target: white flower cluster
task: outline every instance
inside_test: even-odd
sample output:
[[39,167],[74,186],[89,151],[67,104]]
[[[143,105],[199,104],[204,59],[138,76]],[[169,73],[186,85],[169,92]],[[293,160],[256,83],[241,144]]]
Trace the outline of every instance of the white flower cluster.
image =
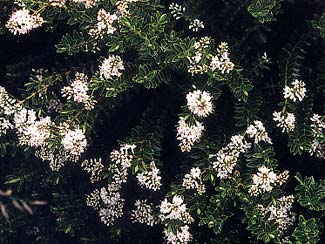
[[189,228],[188,224],[192,223],[194,220],[187,210],[186,205],[184,202],[183,197],[178,195],[175,195],[170,203],[167,199],[163,200],[160,206],[160,218],[162,222],[164,222],[165,226],[168,226],[169,221],[179,221],[184,225],[174,231],[177,233],[175,233],[167,228],[165,228],[164,232],[167,243],[178,244],[185,244],[189,242],[192,238],[192,236],[189,232]]
[[160,218],[163,222],[173,220],[178,220],[189,224],[193,222],[194,220],[187,210],[186,205],[182,196],[176,195],[172,198],[172,200],[170,203],[166,198],[161,202],[160,209]]
[[80,159],[81,154],[84,152],[87,145],[87,141],[85,136],[81,130],[77,127],[76,129],[69,129],[69,126],[65,124],[63,126],[62,124],[56,127],[60,129],[60,134],[62,137],[61,142],[62,148],[57,147],[53,149],[50,145],[46,144],[35,151],[35,155],[44,161],[49,161],[50,168],[54,171],[58,171],[67,161],[76,162]]
[[203,58],[203,54],[199,52],[196,52],[195,56],[191,57],[188,57],[189,63],[190,63],[188,67],[188,71],[192,76],[196,74],[202,74],[208,71],[208,69],[207,65],[203,64],[201,64],[202,58]]
[[302,81],[296,79],[291,83],[291,87],[289,86],[285,86],[283,91],[284,97],[285,99],[289,99],[293,101],[294,102],[298,101],[296,100],[302,101],[305,96],[306,92],[305,83]]
[[29,10],[25,9],[20,9],[15,11],[11,14],[11,15],[9,20],[7,21],[6,26],[10,32],[14,34],[15,35],[26,34],[30,32],[32,30],[41,26],[44,22],[43,18],[37,13],[32,14]]
[[87,144],[86,136],[84,134],[80,128],[76,128],[74,129],[69,129],[65,132],[63,137],[61,141],[61,143],[65,151],[70,154],[74,157],[78,157],[85,151]]
[[169,10],[171,11],[171,15],[176,19],[179,19],[183,17],[186,10],[186,8],[180,5],[175,3],[171,3],[169,6]]
[[[53,122],[51,121],[50,117],[37,117],[35,111],[25,108],[15,100],[11,98],[3,87],[0,87],[0,131],[3,135],[9,128],[15,131],[19,141],[19,145],[32,147],[36,150],[35,155],[44,161],[49,161],[52,170],[59,170],[66,161],[77,161],[85,150],[87,143],[86,137],[78,127],[75,129],[70,129],[68,125],[64,124],[58,126]],[[48,144],[49,139],[56,139],[56,135],[51,132],[53,128],[59,130],[59,136],[61,140],[61,145],[58,145],[54,148]]]
[[218,47],[217,52],[217,53],[212,59],[210,65],[210,69],[213,71],[217,69],[218,70],[223,74],[226,73],[228,73],[234,69],[234,65],[230,60],[229,55],[228,44],[225,42],[221,42]]
[[83,169],[87,172],[91,174],[90,179],[92,184],[93,183],[102,179],[101,175],[100,175],[104,168],[104,166],[101,158],[97,159],[84,160],[81,165]]
[[180,117],[177,127],[177,139],[180,141],[179,145],[181,149],[182,152],[189,152],[194,144],[195,142],[199,142],[202,136],[202,131],[203,133],[204,128],[203,124],[197,121],[192,125],[188,125],[184,117]]
[[156,191],[160,189],[162,184],[161,183],[161,177],[159,174],[159,168],[158,170],[154,162],[152,161],[150,164],[150,169],[141,173],[138,173],[136,177],[137,177],[138,183],[141,187],[144,187],[150,190]]
[[92,27],[89,31],[89,35],[96,39],[101,39],[107,36],[112,34],[117,30],[115,26],[114,28],[114,23],[118,20],[118,16],[115,14],[111,14],[103,9],[100,9],[97,14],[97,21],[96,25]]
[[109,170],[112,174],[112,178],[115,183],[121,185],[121,184],[127,182],[128,170],[131,166],[131,162],[133,158],[133,156],[134,150],[136,146],[127,144],[119,148],[121,149],[112,151],[110,155],[111,163],[109,166]]
[[204,193],[206,189],[205,190],[205,186],[201,178],[202,174],[201,170],[199,167],[195,167],[190,170],[190,173],[184,175],[182,186],[186,188],[184,189],[193,189],[197,191],[200,195]]
[[195,50],[200,51],[198,52],[203,52],[208,48],[211,43],[212,42],[211,37],[205,36],[206,37],[201,37],[199,40],[194,43],[194,46]]
[[293,113],[287,112],[276,112],[276,110],[273,114],[273,119],[276,123],[277,121],[277,127],[278,127],[282,128],[282,132],[286,132],[293,131],[295,127],[295,116]]
[[104,59],[101,63],[99,67],[100,77],[103,79],[112,79],[115,77],[119,77],[123,74],[120,72],[124,70],[124,67],[123,62],[120,56],[112,55],[108,56],[110,57]]
[[187,225],[186,225],[179,227],[176,231],[176,233],[175,234],[172,230],[164,229],[165,238],[167,243],[176,244],[185,244],[190,243],[193,237],[189,231],[189,226]]
[[198,116],[199,117],[204,118],[211,114],[213,111],[212,97],[209,92],[198,90],[194,90],[196,91],[190,92],[186,95],[187,103],[187,105],[189,109],[193,114]]
[[4,135],[6,134],[8,130],[13,128],[12,125],[8,119],[1,117],[0,118],[0,136]]
[[54,7],[64,7],[65,5],[66,0],[49,0],[49,4]]
[[72,2],[76,3],[80,3],[84,5],[86,9],[87,8],[91,8],[95,6],[97,4],[95,3],[99,1],[97,0],[72,0]]
[[[88,195],[86,201],[87,205],[92,207],[96,210],[99,210],[99,214],[102,222],[109,226],[113,224],[115,220],[123,215],[123,210],[125,199],[121,198],[120,190],[122,186],[122,184],[126,182],[128,174],[128,169],[130,168],[134,153],[135,145],[126,144],[122,146],[121,145],[120,150],[116,150],[112,151],[110,155],[111,163],[108,169],[112,174],[112,181],[107,188],[101,188],[101,191],[96,190],[92,193]],[[96,180],[102,170],[102,164],[97,162],[91,166],[88,165],[89,161],[86,166],[90,172],[92,167],[98,168],[99,173],[94,173]]]
[[119,191],[120,187],[118,184],[112,183],[108,185],[107,189],[105,188],[101,188],[100,192],[100,196],[104,207],[99,209],[99,214],[101,218],[101,221],[107,225],[108,226],[112,225],[116,219],[121,217],[123,214],[123,210],[125,199],[121,198],[120,192]]
[[165,198],[162,202],[160,206],[160,218],[162,221],[175,220],[179,220],[185,223],[192,223],[194,220],[191,216],[187,211],[186,204],[185,204],[182,196],[176,195],[172,198],[172,201],[170,202]]
[[131,215],[131,219],[133,223],[138,223],[145,224],[151,226],[158,223],[158,219],[154,214],[154,212],[153,205],[147,202],[147,200],[136,200],[135,205],[134,203],[135,209],[133,209]]
[[129,8],[129,4],[134,2],[138,2],[140,0],[118,0],[116,3],[116,7],[119,13],[119,16],[129,16],[130,14],[128,10]]
[[194,32],[198,32],[199,30],[204,28],[204,23],[198,19],[195,19],[191,21],[189,25],[189,29],[193,31]]
[[87,110],[91,110],[93,109],[96,102],[88,93],[89,92],[88,83],[88,76],[83,73],[80,73],[76,72],[74,81],[73,79],[71,83],[69,86],[67,86],[63,87],[61,91],[63,97],[67,97],[68,100],[72,100],[76,102],[76,103],[80,103],[84,104],[84,105]]
[[97,189],[94,190],[94,191],[87,195],[86,196],[86,205],[93,208],[93,209],[98,210],[100,209],[100,201],[101,203],[100,191]]
[[272,191],[274,187],[283,185],[287,180],[289,176],[289,172],[285,171],[278,175],[275,173],[270,169],[263,165],[264,166],[262,166],[258,168],[258,172],[255,174],[253,174],[252,179],[253,183],[250,187],[249,190],[249,194],[253,196],[257,196],[257,195]]
[[310,154],[315,156],[320,159],[325,159],[325,143],[322,143],[320,139],[321,138],[324,136],[325,124],[325,120],[324,116],[321,116],[317,114],[312,114],[314,115],[310,118],[311,122],[311,126],[313,134],[313,138],[312,147],[310,151]]
[[19,144],[37,148],[37,147],[41,147],[45,145],[47,140],[51,135],[50,131],[50,127],[52,123],[49,117],[37,119],[35,111],[23,108],[14,114],[14,125],[17,131],[17,135],[19,140]]
[[272,202],[271,204],[266,207],[259,205],[258,206],[259,209],[264,216],[268,216],[268,220],[270,221],[274,220],[278,225],[279,226],[278,228],[282,235],[286,230],[286,229],[294,223],[296,214],[292,212],[292,206],[294,202],[294,198],[293,194],[288,196],[284,196],[278,199],[277,199],[276,203]]
[[221,180],[222,179],[228,178],[233,171],[236,165],[238,159],[241,153],[243,153],[251,147],[250,143],[246,142],[244,136],[240,135],[235,135],[230,138],[230,143],[221,149],[217,154],[213,154],[208,157],[212,158],[216,158],[215,159],[212,164],[214,169],[217,173],[217,178],[218,176]]
[[249,138],[254,138],[254,143],[256,144],[262,141],[272,144],[272,141],[270,137],[269,137],[263,124],[261,121],[256,120],[247,128],[246,132]]
[[207,50],[209,47],[211,43],[211,38],[209,37],[201,37],[199,40],[194,43],[195,55],[191,57],[188,57],[189,62],[188,71],[192,76],[196,74],[202,74],[208,71],[209,67],[203,62],[205,55],[206,57]]

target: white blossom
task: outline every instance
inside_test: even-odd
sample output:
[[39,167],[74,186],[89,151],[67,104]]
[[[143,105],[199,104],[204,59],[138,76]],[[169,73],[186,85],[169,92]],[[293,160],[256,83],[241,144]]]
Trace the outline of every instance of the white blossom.
[[217,70],[219,70],[222,74],[227,73],[228,73],[233,70],[234,66],[229,57],[229,55],[228,44],[225,42],[221,42],[219,46],[218,45],[217,53],[212,59],[210,64],[210,68],[212,71]]
[[204,23],[198,19],[194,19],[194,20],[190,22],[189,27],[189,29],[193,31],[194,32],[198,32],[199,30],[204,28]]
[[323,137],[325,128],[325,123],[324,116],[321,116],[317,114],[312,114],[314,115],[310,118],[312,131],[313,135],[313,139],[310,150],[309,151],[310,154],[315,156],[320,159],[325,159],[325,143],[320,141]]
[[141,173],[138,173],[136,177],[137,177],[138,183],[141,187],[144,187],[151,190],[156,191],[160,189],[161,185],[161,177],[159,174],[159,168],[158,170],[154,162],[151,162],[150,165],[150,169]]
[[276,200],[278,201],[272,203],[266,207],[262,206],[263,205],[258,205],[258,208],[264,216],[268,216],[268,221],[272,221],[273,220],[278,224],[278,228],[282,235],[285,231],[286,231],[288,227],[292,225],[294,223],[296,214],[292,212],[292,206],[294,202],[294,198],[294,195],[284,196]]
[[295,116],[293,113],[285,112],[287,113],[280,112],[276,112],[276,110],[273,114],[273,119],[276,123],[277,121],[277,127],[278,127],[282,128],[282,132],[288,131],[287,132],[294,130],[295,126]]
[[97,14],[97,22],[89,31],[89,35],[96,39],[101,39],[107,36],[112,34],[117,30],[115,26],[114,28],[114,24],[118,19],[118,18],[116,14],[111,14],[103,9],[100,9]]
[[101,218],[101,221],[107,225],[108,226],[112,225],[116,219],[121,217],[123,214],[123,210],[125,199],[121,198],[121,197],[118,186],[115,185],[117,184],[109,184],[107,188],[101,188],[100,192],[100,196],[104,206],[99,210],[99,214]]
[[81,129],[77,128],[75,129],[69,129],[65,132],[63,137],[61,141],[61,143],[65,151],[73,155],[78,157],[79,156],[84,152],[87,145],[87,141],[85,136]]
[[97,159],[84,160],[81,165],[83,169],[87,172],[91,174],[90,179],[92,183],[94,183],[102,179],[101,175],[100,175],[104,168],[104,166],[101,158]]
[[199,167],[195,167],[190,170],[190,173],[184,175],[183,182],[182,184],[185,189],[195,189],[199,194],[203,194],[205,191],[205,186],[202,181],[201,176],[202,173],[200,168]]
[[98,210],[100,207],[100,200],[101,202],[100,191],[97,189],[94,190],[94,191],[87,195],[86,196],[86,205],[95,209],[96,210]]
[[284,172],[278,175],[271,169],[270,169],[263,165],[264,166],[262,166],[258,168],[258,172],[255,174],[253,174],[252,179],[253,183],[250,187],[249,190],[249,194],[255,196],[268,192],[271,192],[275,186],[280,186],[286,182],[289,176],[288,171],[284,171]]
[[113,174],[112,177],[115,183],[120,184],[125,183],[127,179],[128,173],[128,169],[130,168],[132,159],[133,159],[134,149],[137,146],[133,145],[125,144],[126,145],[120,147],[120,150],[113,150],[110,155],[111,163],[109,166],[109,171]]
[[212,113],[213,111],[212,97],[209,92],[198,90],[194,90],[196,91],[190,92],[186,95],[187,103],[187,105],[190,111],[194,114],[198,116],[203,118],[206,117]]
[[49,0],[49,4],[52,6],[57,7],[64,7],[65,5],[66,0]]
[[241,153],[243,153],[250,148],[251,144],[246,142],[243,136],[241,135],[235,135],[230,138],[230,143],[228,144],[224,147],[215,155],[210,155],[210,158],[215,158],[212,163],[214,169],[217,173],[217,177],[221,178],[222,179],[228,178],[232,173],[235,167],[239,157]]
[[11,15],[9,20],[7,21],[6,26],[10,32],[11,32],[15,35],[19,34],[26,34],[30,32],[32,30],[41,26],[44,22],[43,18],[37,13],[32,14],[29,10],[25,9],[21,9],[14,11]]
[[261,121],[256,120],[247,128],[246,132],[249,138],[254,138],[254,143],[256,144],[262,141],[272,144],[271,138],[269,137],[263,124]]
[[182,152],[189,152],[194,144],[195,142],[199,142],[202,136],[202,133],[204,129],[204,127],[201,123],[197,121],[192,125],[188,125],[184,117],[180,117],[177,127],[177,138],[180,142],[179,145],[180,147]]
[[136,200],[135,205],[134,203],[135,209],[132,210],[131,217],[133,223],[140,223],[145,224],[151,226],[158,223],[158,220],[154,213],[153,205],[148,203],[148,201],[146,200]]
[[72,2],[84,4],[85,7],[87,8],[91,8],[95,6],[97,4],[95,3],[99,1],[97,0],[72,0]]
[[169,10],[171,11],[171,15],[176,19],[179,19],[184,16],[184,14],[186,10],[186,8],[176,3],[171,3],[169,6]]
[[187,57],[189,61],[188,71],[192,76],[196,74],[203,74],[208,71],[208,66],[204,64],[201,63],[203,56],[204,55],[200,52],[202,51],[197,51],[193,57]]
[[88,78],[84,73],[80,73],[76,72],[74,81],[73,79],[71,83],[71,84],[62,88],[61,92],[63,95],[63,97],[67,97],[68,100],[72,100],[76,102],[76,103],[80,103],[84,104],[85,108],[88,110],[94,109],[93,108],[96,103],[96,101],[89,95]]
[[176,233],[172,232],[174,231],[169,231],[168,229],[164,229],[165,238],[167,243],[174,244],[186,244],[191,242],[192,238],[192,236],[190,232],[189,231],[189,226],[187,225],[186,225],[179,227],[176,231]]
[[284,97],[285,99],[289,99],[293,101],[294,102],[298,101],[296,100],[302,101],[305,96],[306,92],[305,83],[302,81],[295,79],[291,84],[291,86],[285,86],[283,91]]
[[103,79],[112,79],[116,77],[120,77],[122,75],[121,71],[125,70],[124,69],[123,61],[122,61],[121,57],[114,55],[110,55],[109,57],[104,59],[99,67],[100,77]]
[[178,195],[175,195],[172,199],[171,203],[170,201],[169,203],[168,199],[164,199],[161,203],[160,208],[160,218],[163,222],[166,221],[175,220],[179,220],[185,223],[192,223],[194,220],[191,216],[187,210],[186,205],[184,202],[183,197]]

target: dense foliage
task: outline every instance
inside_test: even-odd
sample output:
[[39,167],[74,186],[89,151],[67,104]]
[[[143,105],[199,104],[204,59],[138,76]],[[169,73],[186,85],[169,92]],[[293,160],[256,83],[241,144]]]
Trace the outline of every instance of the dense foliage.
[[325,239],[324,213],[325,207],[325,45],[325,3],[321,0],[190,0],[179,1],[138,0],[0,0],[0,60],[0,156],[1,177],[0,196],[0,243],[219,243],[273,243],[306,244],[323,243]]

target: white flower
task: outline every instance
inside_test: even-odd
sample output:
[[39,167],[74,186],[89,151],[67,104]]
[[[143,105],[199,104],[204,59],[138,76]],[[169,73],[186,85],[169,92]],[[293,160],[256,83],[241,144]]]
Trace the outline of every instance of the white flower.
[[217,69],[218,70],[223,74],[226,73],[228,73],[233,70],[234,66],[234,64],[230,61],[228,48],[228,44],[225,42],[221,42],[217,50],[217,55],[212,58],[210,65],[210,69],[213,71]]
[[278,175],[275,173],[270,169],[265,166],[262,166],[258,168],[258,172],[255,174],[253,174],[252,179],[253,183],[250,187],[249,190],[249,194],[255,196],[268,192],[271,192],[275,186],[280,186],[286,182],[289,176],[288,171],[285,171]]
[[254,174],[252,178],[254,186],[258,188],[259,191],[263,193],[265,192],[269,192],[273,189],[273,185],[276,181],[277,178],[275,173],[271,170],[264,166],[258,168],[258,172],[255,174]]
[[23,109],[17,111],[14,115],[14,126],[17,131],[17,135],[19,140],[19,144],[37,148],[45,145],[47,140],[51,135],[50,131],[50,127],[52,123],[50,117],[48,117],[37,119],[35,111],[23,108]]
[[198,116],[203,118],[206,117],[213,112],[213,110],[212,97],[209,92],[198,90],[194,90],[196,91],[190,92],[186,95],[187,103],[187,105],[190,111],[194,114]]
[[286,112],[288,113],[276,112],[276,110],[273,114],[273,119],[276,123],[277,121],[277,127],[278,127],[282,128],[282,132],[289,131],[290,131],[294,130],[295,126],[295,117],[293,113]]
[[64,7],[65,5],[66,0],[49,0],[49,2],[51,6],[60,7]]
[[142,173],[137,174],[136,178],[137,177],[139,185],[148,189],[155,191],[159,190],[161,186],[161,176],[159,176],[159,168],[158,170],[154,162],[151,162],[150,164],[150,168],[149,170]]
[[264,216],[268,216],[268,221],[270,221],[274,220],[278,225],[278,229],[282,235],[286,230],[286,229],[294,223],[296,214],[292,212],[292,206],[294,202],[294,198],[293,194],[288,196],[284,196],[279,198],[275,203],[273,202],[269,205],[266,207],[259,205],[258,206],[259,209]]
[[171,3],[169,6],[169,10],[171,10],[171,15],[176,19],[180,19],[184,14],[186,10],[186,8],[180,5],[175,3]]
[[187,58],[189,61],[188,71],[192,76],[196,74],[202,74],[208,71],[208,66],[204,64],[201,64],[201,61],[203,56],[200,50],[198,51],[197,51],[193,57],[187,57]]
[[296,100],[302,101],[305,96],[306,92],[305,83],[302,81],[296,79],[291,83],[291,87],[287,86],[284,87],[284,92],[283,90],[284,97],[285,99],[289,99],[293,101],[294,102],[298,101]]
[[102,163],[102,159],[100,158],[98,159],[92,159],[83,161],[81,165],[84,170],[91,174],[90,181],[91,179],[91,183],[95,183],[97,181],[101,180],[101,176],[100,175],[103,169],[104,169],[104,165]]
[[88,77],[83,73],[78,73],[78,71],[75,75],[75,79],[73,80],[69,86],[65,86],[61,91],[63,95],[63,97],[67,97],[68,100],[72,100],[78,103],[83,103],[86,109],[89,110],[93,109],[94,106],[96,102],[88,93],[89,90],[88,85]]
[[190,22],[189,27],[189,29],[193,31],[194,32],[198,32],[199,30],[204,28],[204,26],[203,22],[198,19],[194,19],[194,20]]
[[114,55],[110,55],[110,56],[102,61],[100,66],[99,67],[100,77],[103,79],[112,79],[115,77],[119,77],[123,74],[120,72],[124,70],[124,68],[123,63],[121,57]]
[[191,169],[190,173],[185,175],[183,179],[183,183],[182,184],[185,188],[186,189],[193,189],[197,190],[198,193],[201,194],[205,192],[205,186],[202,181],[201,178],[201,169],[197,167],[195,167]]
[[135,205],[135,209],[132,210],[131,216],[132,222],[136,223],[134,222],[145,224],[151,226],[152,226],[155,224],[157,224],[158,220],[154,215],[153,210],[153,205],[148,203],[147,200],[136,200]]
[[97,21],[98,21],[94,27],[89,30],[89,35],[96,39],[101,39],[105,37],[106,36],[113,34],[117,29],[113,25],[118,19],[117,15],[115,14],[111,14],[103,9],[100,9],[97,14]]
[[80,3],[84,4],[86,8],[91,8],[95,6],[97,1],[99,0],[72,0],[72,2],[79,3]]
[[133,158],[134,151],[135,145],[131,145],[127,144],[125,145],[120,147],[120,150],[116,150],[112,151],[110,155],[111,163],[109,166],[109,170],[113,175],[112,177],[115,183],[120,184],[127,182],[128,170],[131,166],[131,162]]
[[100,191],[97,189],[95,190],[88,195],[86,195],[86,205],[95,209],[96,210],[98,210],[100,206],[101,197],[100,196]]
[[16,35],[17,34],[26,34],[30,32],[32,30],[36,28],[41,26],[44,22],[43,18],[37,13],[33,14],[28,10],[26,9],[19,9],[21,10],[17,10],[11,14],[10,18],[6,24],[6,26],[9,30],[11,32]]
[[175,231],[177,232],[175,233],[166,229],[164,229],[165,238],[167,243],[176,244],[185,244],[190,243],[192,239],[192,235],[191,234],[189,231],[189,227],[190,226],[186,225],[181,227]]
[[268,135],[264,126],[262,122],[260,121],[255,120],[252,125],[251,125],[247,128],[246,132],[249,138],[254,138],[254,143],[256,144],[260,142],[260,141],[264,141],[268,143],[272,144],[271,138]]
[[111,226],[117,218],[120,218],[123,214],[123,210],[125,199],[123,199],[118,191],[119,187],[115,184],[109,184],[107,188],[102,188],[100,191],[100,196],[102,201],[105,206],[99,210],[99,214],[101,218],[101,221],[107,225],[107,226]]
[[172,198],[172,202],[170,202],[166,199],[163,200],[160,206],[160,219],[163,221],[175,220],[179,220],[185,223],[192,223],[194,220],[191,216],[187,211],[186,204],[185,204],[182,196],[176,195]]
[[79,156],[84,152],[87,145],[87,141],[85,136],[81,129],[77,128],[73,130],[69,129],[66,131],[61,141],[61,143],[65,151],[73,155],[78,157]]
[[224,147],[215,155],[210,155],[210,158],[217,158],[212,162],[214,170],[217,172],[217,177],[221,178],[222,179],[228,178],[233,171],[236,165],[238,159],[241,153],[243,153],[250,148],[251,144],[246,142],[243,136],[241,135],[235,135],[230,138],[230,143]]
[[181,151],[185,152],[185,151],[189,152],[194,144],[195,142],[199,142],[201,138],[204,127],[201,123],[197,121],[192,125],[188,125],[186,122],[184,117],[180,117],[177,127],[177,139],[180,141],[179,146],[181,147]]

